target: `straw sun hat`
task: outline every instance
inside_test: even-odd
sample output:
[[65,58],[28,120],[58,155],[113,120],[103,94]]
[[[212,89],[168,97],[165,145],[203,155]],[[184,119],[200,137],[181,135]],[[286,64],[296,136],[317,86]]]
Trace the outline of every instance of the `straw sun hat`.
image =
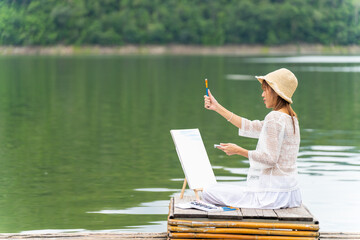
[[296,76],[289,70],[285,68],[282,68],[271,72],[264,76],[256,76],[256,77],[262,85],[263,80],[267,80],[266,81],[270,86],[279,96],[285,100],[290,103],[294,103],[293,102],[291,98],[297,87],[298,83]]

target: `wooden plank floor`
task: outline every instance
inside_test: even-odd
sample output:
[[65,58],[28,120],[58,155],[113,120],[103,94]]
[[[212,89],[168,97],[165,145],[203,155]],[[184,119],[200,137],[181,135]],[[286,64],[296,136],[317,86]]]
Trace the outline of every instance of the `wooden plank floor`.
[[320,224],[303,204],[301,207],[294,208],[280,209],[271,210],[273,209],[252,209],[242,208],[236,211],[218,212],[211,213],[195,209],[182,209],[174,207],[178,204],[195,200],[195,196],[186,196],[182,199],[178,196],[170,199],[170,210],[169,217],[174,219],[189,218],[196,219],[194,218],[220,219],[226,220],[224,219],[242,220],[246,221],[250,219],[267,220],[274,220],[282,222],[286,221],[290,222],[294,221],[301,222],[312,222],[315,224]]
[[[10,239],[14,240],[15,239],[43,240],[122,240],[126,239],[151,240],[163,240],[167,239],[167,233],[74,233],[52,234],[15,234],[10,233],[6,234],[0,234],[0,240]],[[323,232],[319,234],[321,240],[330,240],[341,239],[346,240],[351,239],[356,240],[360,240],[360,232],[355,233],[333,232]]]

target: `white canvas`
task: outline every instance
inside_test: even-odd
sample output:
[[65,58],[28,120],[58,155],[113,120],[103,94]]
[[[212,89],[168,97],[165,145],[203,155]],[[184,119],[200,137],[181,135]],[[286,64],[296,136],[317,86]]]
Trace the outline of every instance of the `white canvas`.
[[199,129],[184,129],[182,130],[170,130],[171,134],[176,147],[176,150],[184,172],[186,178],[190,189],[198,189],[203,188],[209,185],[216,183],[216,179],[214,174],[204,145],[200,134]]

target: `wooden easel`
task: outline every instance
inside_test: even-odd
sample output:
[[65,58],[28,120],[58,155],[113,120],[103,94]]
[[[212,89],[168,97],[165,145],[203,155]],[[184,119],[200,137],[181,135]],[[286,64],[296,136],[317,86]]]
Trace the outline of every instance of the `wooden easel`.
[[187,184],[193,190],[195,194],[196,200],[200,200],[199,191],[203,191],[203,187],[216,183],[216,178],[212,168],[203,142],[200,133],[199,129],[179,129],[177,130],[171,130],[170,132],[176,147],[176,151],[180,161],[185,176],[183,186],[181,192],[180,198],[183,199],[184,193]]
[[[187,182],[186,178],[185,176],[183,186],[181,191],[180,198],[181,199],[183,199],[184,193],[186,188]],[[196,199],[197,200],[199,201],[200,199],[198,192],[204,190],[202,189],[194,189],[194,191]]]

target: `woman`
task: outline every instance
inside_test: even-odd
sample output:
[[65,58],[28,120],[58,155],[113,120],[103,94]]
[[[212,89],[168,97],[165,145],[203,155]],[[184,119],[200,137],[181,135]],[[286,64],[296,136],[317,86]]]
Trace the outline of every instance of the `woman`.
[[297,167],[296,163],[300,142],[300,134],[299,125],[296,114],[291,107],[292,100],[291,98],[298,84],[297,80],[294,74],[287,69],[283,68],[270,73],[265,76],[256,77],[262,85],[263,92],[262,95],[266,108],[270,108],[274,110],[267,114],[263,121],[256,120],[252,121],[234,114],[219,104],[209,90],[209,96],[204,96],[204,100],[205,108],[217,112],[234,125],[239,128],[239,135],[245,137],[258,138],[256,150],[249,151],[235,144],[229,143],[220,145],[219,149],[223,151],[228,155],[232,155],[237,154],[248,158],[250,163],[246,187],[222,184],[218,183],[203,189],[203,199],[207,202],[214,204],[237,207],[246,208],[275,209],[300,206],[302,201],[297,179]]

